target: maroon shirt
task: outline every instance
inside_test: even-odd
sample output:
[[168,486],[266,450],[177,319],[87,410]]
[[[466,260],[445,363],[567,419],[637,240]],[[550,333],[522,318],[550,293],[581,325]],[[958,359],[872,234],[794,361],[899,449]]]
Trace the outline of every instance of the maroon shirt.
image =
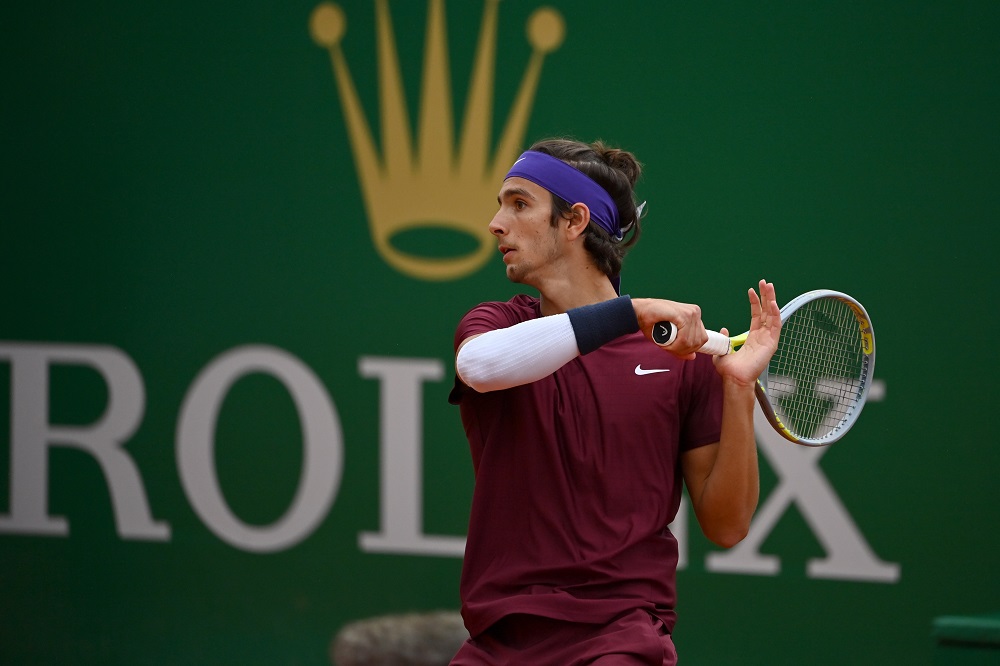
[[[677,542],[667,527],[677,512],[682,490],[680,453],[719,440],[721,425],[721,380],[707,354],[694,361],[682,361],[649,342],[640,332],[620,338],[587,355],[575,358],[551,375],[530,384],[481,394],[458,382],[450,400],[458,405],[469,442],[476,479],[461,584],[462,612],[471,635],[476,636],[508,613],[526,613],[569,621],[603,623],[639,607],[661,618],[670,631],[674,624]],[[470,336],[540,317],[539,299],[521,295],[506,303],[485,303],[471,310],[458,325],[454,345]]]

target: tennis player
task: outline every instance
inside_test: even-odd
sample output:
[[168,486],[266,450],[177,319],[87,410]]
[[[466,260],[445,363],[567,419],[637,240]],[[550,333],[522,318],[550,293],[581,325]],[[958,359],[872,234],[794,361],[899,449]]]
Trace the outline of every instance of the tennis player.
[[[753,431],[754,383],[776,349],[781,323],[773,285],[762,280],[758,291],[749,290],[751,321],[748,342],[735,354],[718,358],[694,353],[708,338],[697,306],[665,300],[632,298],[616,293],[624,253],[639,238],[641,206],[637,207],[633,189],[642,169],[631,153],[603,146],[559,139],[537,142],[515,162],[499,190],[499,209],[490,224],[511,281],[537,290],[539,296],[519,295],[509,301],[482,303],[463,316],[455,335],[457,381],[449,401],[459,405],[472,456],[475,484],[461,584],[462,612],[470,637],[453,659],[452,665],[674,664],[676,541],[668,528],[678,509],[684,479],[701,529],[714,543],[730,548],[746,535],[759,495],[757,457]],[[679,332],[668,353],[651,341],[652,325],[665,319],[676,323]]]

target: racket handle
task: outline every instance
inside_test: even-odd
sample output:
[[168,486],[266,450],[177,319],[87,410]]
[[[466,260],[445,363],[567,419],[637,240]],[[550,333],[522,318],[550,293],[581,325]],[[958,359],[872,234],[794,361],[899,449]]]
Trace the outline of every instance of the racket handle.
[[733,351],[731,341],[729,337],[720,333],[708,330],[707,332],[709,339],[699,350],[700,353],[710,354],[717,356],[727,355]]
[[[698,351],[702,353],[719,356],[728,354],[732,352],[732,345],[729,337],[714,331],[707,331],[709,340]],[[668,321],[661,321],[654,325],[652,332],[652,340],[661,347],[667,347],[676,340],[677,327]]]

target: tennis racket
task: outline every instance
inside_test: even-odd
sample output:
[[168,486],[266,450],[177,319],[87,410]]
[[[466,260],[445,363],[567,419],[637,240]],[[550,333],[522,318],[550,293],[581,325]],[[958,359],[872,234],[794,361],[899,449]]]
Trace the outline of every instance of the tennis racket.
[[[843,293],[829,290],[816,290],[798,296],[781,309],[782,327],[776,352],[757,381],[756,396],[768,421],[785,439],[807,446],[824,446],[834,443],[846,434],[856,421],[865,403],[872,380],[875,357],[875,343],[872,323],[864,307],[855,299]],[[748,332],[731,338],[709,330],[709,341],[698,351],[718,356],[732,353],[746,341]],[[663,321],[653,326],[653,341],[666,348],[675,338],[677,331],[671,322]]]

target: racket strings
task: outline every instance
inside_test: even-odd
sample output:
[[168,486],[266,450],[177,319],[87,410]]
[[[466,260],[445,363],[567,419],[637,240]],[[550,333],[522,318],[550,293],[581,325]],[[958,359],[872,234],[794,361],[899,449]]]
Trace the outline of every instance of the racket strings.
[[810,302],[793,313],[784,321],[778,348],[769,365],[767,384],[767,392],[778,416],[789,430],[798,437],[821,439],[835,432],[850,416],[862,398],[865,355],[862,349],[860,326],[851,308],[837,298],[824,298]]

